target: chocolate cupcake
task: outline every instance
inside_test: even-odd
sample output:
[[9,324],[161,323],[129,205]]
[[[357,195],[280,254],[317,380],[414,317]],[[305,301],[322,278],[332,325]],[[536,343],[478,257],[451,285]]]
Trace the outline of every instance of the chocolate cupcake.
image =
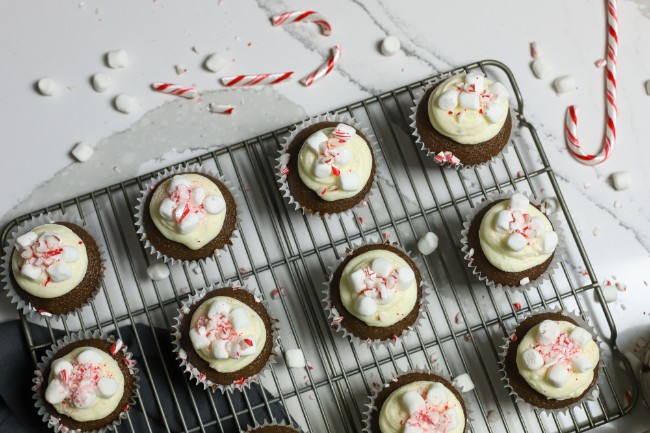
[[46,317],[61,316],[72,313],[86,305],[99,293],[103,271],[102,258],[99,247],[92,235],[88,233],[81,221],[60,213],[38,216],[17,228],[11,236],[3,258],[3,282],[9,296],[26,315],[39,314]]
[[438,431],[448,433],[464,433],[467,429],[468,412],[461,394],[457,391],[449,381],[440,375],[424,371],[414,371],[402,374],[386,384],[372,395],[369,410],[365,413],[364,422],[364,433],[373,433],[429,432]]
[[45,422],[56,431],[102,432],[113,428],[119,424],[135,401],[136,390],[138,389],[135,363],[121,341],[103,338],[98,332],[92,333],[88,332],[73,335],[58,341],[47,354],[39,365],[33,388],[37,407]]
[[217,251],[232,243],[237,221],[237,207],[234,196],[224,179],[204,169],[197,164],[184,168],[175,168],[158,175],[142,193],[138,207],[137,222],[138,232],[146,247],[159,258],[163,258],[165,262],[189,262],[205,260],[214,256]]
[[371,190],[377,170],[377,154],[374,138],[352,117],[340,115],[327,115],[317,117],[304,122],[293,131],[282,146],[278,160],[278,179],[281,189],[291,204],[309,214],[316,214],[320,216],[348,211],[363,201]]
[[523,194],[496,194],[491,196],[474,210],[474,214],[468,216],[464,226],[462,242],[466,260],[480,280],[485,280],[488,285],[502,286],[513,289],[521,289],[538,286],[546,275],[554,268],[561,255],[556,251],[559,245],[558,223],[553,224],[545,214]]
[[180,308],[174,335],[175,351],[180,364],[189,375],[205,388],[225,390],[239,389],[250,386],[256,375],[264,371],[276,357],[277,321],[269,315],[266,305],[246,289],[235,285],[226,284],[222,287],[210,288],[198,291]]
[[525,318],[515,329],[508,340],[503,352],[501,362],[504,379],[515,397],[535,407],[551,411],[564,409],[580,403],[582,399],[590,395],[598,380],[600,351],[592,330],[578,317],[562,311],[542,311]]
[[509,142],[512,126],[512,118],[509,105],[508,92],[502,84],[488,80],[480,71],[454,75],[441,82],[434,84],[416,101],[411,118],[413,122],[411,126],[417,143],[440,164],[448,164],[455,167],[468,167],[488,162],[498,155]]
[[349,251],[333,272],[329,281],[325,301],[333,327],[349,338],[358,342],[377,345],[394,343],[404,338],[420,318],[421,306],[424,295],[424,289],[420,272],[414,260],[405,252],[396,246],[389,243],[368,243]]

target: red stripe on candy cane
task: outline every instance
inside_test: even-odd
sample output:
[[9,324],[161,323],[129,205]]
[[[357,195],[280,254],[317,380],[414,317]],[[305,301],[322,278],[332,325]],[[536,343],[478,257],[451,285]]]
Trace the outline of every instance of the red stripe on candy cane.
[[287,12],[271,18],[273,26],[279,26],[299,22],[310,22],[318,25],[325,36],[329,36],[332,32],[332,28],[329,22],[318,12],[310,10],[298,11]]
[[163,93],[172,95],[176,96],[180,96],[188,99],[192,99],[198,96],[198,92],[195,88],[168,83],[153,83],[152,86],[153,90]]
[[224,85],[228,87],[238,87],[260,85],[271,85],[279,83],[287,79],[292,76],[293,72],[286,72],[282,73],[265,74],[253,75],[242,75],[227,77],[222,77],[221,80]]
[[310,86],[316,81],[321,79],[327,75],[331,72],[338,61],[340,57],[341,53],[341,45],[337,45],[332,48],[332,53],[328,60],[324,63],[312,73],[301,81],[305,86]]

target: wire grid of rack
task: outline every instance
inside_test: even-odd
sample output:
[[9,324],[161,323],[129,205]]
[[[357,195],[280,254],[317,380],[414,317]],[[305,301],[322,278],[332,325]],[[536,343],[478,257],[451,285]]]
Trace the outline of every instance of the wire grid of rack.
[[[278,191],[273,169],[277,150],[289,127],[191,159],[224,174],[240,191],[240,239],[214,262],[202,266],[172,266],[169,280],[154,282],[145,277],[151,259],[138,241],[132,222],[139,192],[154,173],[126,181],[35,212],[12,221],[3,231],[3,246],[11,230],[22,221],[44,211],[61,210],[78,214],[102,235],[109,259],[102,294],[81,314],[62,323],[41,319],[50,330],[50,339],[35,341],[31,323],[23,319],[25,333],[34,361],[53,341],[52,328],[61,327],[66,331],[99,329],[109,333],[124,325],[133,327],[135,339],[128,344],[141,345],[137,323],[170,329],[179,304],[198,288],[220,281],[240,279],[267,301],[281,325],[281,349],[301,347],[314,369],[288,369],[281,359],[261,381],[268,394],[257,405],[244,398],[244,408],[238,411],[232,403],[234,395],[226,394],[230,412],[215,410],[214,395],[206,391],[190,398],[189,408],[180,408],[177,397],[196,385],[173,383],[168,372],[178,365],[164,365],[165,375],[155,383],[153,398],[162,418],[173,415],[184,419],[183,409],[194,413],[197,423],[183,421],[181,431],[224,431],[223,422],[230,419],[242,430],[251,422],[275,421],[272,408],[280,405],[289,420],[309,432],[359,432],[368,394],[395,372],[419,368],[436,369],[451,377],[468,371],[477,387],[465,395],[475,432],[559,432],[588,430],[627,414],[636,403],[638,393],[628,363],[625,371],[615,367],[622,358],[616,347],[616,330],[606,304],[597,301],[603,295],[535,129],[524,117],[522,96],[510,70],[504,64],[487,59],[336,110],[340,113],[349,113],[375,132],[386,164],[379,168],[378,185],[366,204],[350,214],[324,219],[303,215],[289,207]],[[425,321],[412,338],[391,349],[354,346],[331,329],[322,305],[322,291],[327,272],[356,242],[389,238],[414,251],[418,237],[429,230],[439,234],[440,248],[424,260],[423,276],[434,290],[425,298]],[[599,397],[566,415],[548,415],[514,403],[503,386],[497,361],[502,343],[523,312],[558,306],[572,310],[606,326],[600,329],[606,343]],[[465,214],[491,191],[526,191],[537,199],[557,197],[568,255],[548,283],[523,295],[488,289],[471,275],[460,252],[460,232]],[[452,74],[477,68],[511,87],[518,128],[504,157],[493,164],[474,169],[458,171],[437,166],[414,145],[409,130],[411,106],[426,84]],[[140,374],[150,376],[149,365],[163,355],[158,344],[157,351],[143,355]],[[207,399],[214,409],[208,418],[199,413],[197,399]],[[161,404],[162,396],[171,394],[173,414]],[[490,410],[499,415],[498,420],[486,421]],[[129,431],[128,421],[119,430]],[[260,409],[267,415],[259,419]]]

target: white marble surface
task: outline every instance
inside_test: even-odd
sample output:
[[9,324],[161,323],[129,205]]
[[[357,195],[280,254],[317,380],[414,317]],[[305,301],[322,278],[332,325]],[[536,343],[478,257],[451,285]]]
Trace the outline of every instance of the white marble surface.
[[[300,1],[204,0],[191,2],[106,0],[40,1],[14,3],[0,15],[3,96],[0,100],[3,135],[0,183],[4,197],[0,204],[1,222],[18,214],[179,161],[210,148],[243,139],[460,65],[484,58],[500,59],[514,71],[525,99],[527,118],[537,127],[599,278],[615,277],[628,286],[611,309],[620,330],[620,347],[628,350],[639,336],[649,337],[650,331],[650,255],[650,176],[647,171],[650,99],[642,86],[650,77],[650,0],[620,1],[619,137],[611,159],[596,169],[580,165],[568,156],[562,137],[564,109],[573,102],[581,108],[580,140],[594,150],[601,142],[603,111],[603,73],[592,63],[603,55],[604,31],[604,2],[592,0],[578,0],[570,2],[498,1],[435,2],[416,0],[405,2],[366,0],[321,2],[317,8],[332,21],[334,33],[324,38],[312,24],[273,28],[268,19],[272,14],[307,6]],[[343,45],[342,61],[329,78],[307,89],[295,81],[265,89],[225,90],[201,64],[207,53],[218,52],[233,62],[224,72],[228,74],[294,71],[300,79],[318,65],[336,42]],[[557,74],[575,75],[579,89],[558,98],[551,89],[551,82],[536,80],[529,69],[529,41],[539,41],[542,54],[554,65]],[[204,90],[202,101],[187,101],[151,92],[148,85],[156,80],[195,85]],[[640,405],[634,416],[596,431],[603,433],[624,427],[639,433],[649,426],[648,409]],[[131,64],[124,70],[110,70],[103,63],[103,53],[117,47],[128,51]],[[112,101],[119,92],[133,95],[140,103],[137,111],[127,116],[112,109]],[[376,46],[388,33],[400,38],[404,51],[389,59],[380,55]],[[635,182],[630,190],[617,192],[609,185],[608,176],[616,170],[630,170]],[[93,159],[85,164],[75,163],[67,152],[82,139],[96,149]],[[59,95],[43,98],[32,89],[39,77],[53,77],[60,85]],[[90,75],[103,70],[113,77],[113,85],[106,93],[95,93],[89,84]],[[207,113],[207,102],[237,105],[231,117]],[[6,299],[0,305],[0,320],[16,316]],[[173,69],[176,64],[187,66],[188,72],[178,77]]]

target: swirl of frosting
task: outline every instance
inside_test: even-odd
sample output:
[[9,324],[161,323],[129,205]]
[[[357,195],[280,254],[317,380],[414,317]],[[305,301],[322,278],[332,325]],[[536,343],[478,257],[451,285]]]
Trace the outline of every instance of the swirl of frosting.
[[479,233],[481,249],[490,263],[496,267],[506,272],[520,272],[544,263],[553,253],[558,243],[558,236],[547,217],[534,206],[530,204],[527,197],[517,193],[509,199],[494,204],[485,214],[481,222]]
[[305,142],[298,153],[298,170],[300,178],[307,187],[317,193],[324,201],[334,201],[352,197],[359,193],[367,183],[371,175],[373,164],[373,158],[371,150],[368,144],[356,131],[352,126],[341,123],[335,128],[325,128],[313,133]]
[[192,318],[189,334],[192,345],[201,358],[210,363],[210,367],[219,372],[228,373],[242,369],[254,361],[261,352],[266,342],[266,329],[264,323],[258,314],[243,302],[226,296],[217,296],[201,304],[196,310]]
[[584,329],[566,321],[545,320],[529,330],[520,343],[517,349],[517,364],[520,374],[531,387],[550,399],[563,400],[578,397],[591,385],[594,375],[594,370],[597,366],[599,361],[599,350],[590,333]]
[[469,74],[454,75],[438,85],[431,94],[428,101],[428,113],[431,124],[437,131],[458,143],[471,145],[488,141],[499,133],[505,123],[509,110],[508,92],[502,84],[488,80],[480,73],[467,73]]
[[17,238],[14,252],[12,258],[12,266],[13,274],[19,286],[30,294],[43,298],[52,298],[64,295],[76,287],[83,279],[87,271],[88,259],[85,246],[82,240],[69,228],[58,224],[46,224],[35,228]]
[[345,308],[352,314],[370,326],[385,327],[390,326],[401,320],[412,311],[417,301],[417,282],[414,271],[403,259],[393,252],[382,249],[376,249],[361,254],[351,259],[345,267],[341,275],[340,286],[340,297]]
[[379,416],[379,425],[381,433],[462,433],[465,428],[465,416],[460,402],[454,394],[440,382],[422,381],[416,381],[400,387],[390,394],[382,406]]
[[104,418],[113,412],[122,398],[124,391],[124,377],[116,361],[107,353],[93,347],[79,347],[64,356],[53,361],[44,398],[60,413],[81,422],[96,420]]
[[153,221],[155,225],[165,238],[180,243],[193,250],[199,249],[215,238],[221,230],[226,216],[226,202],[219,187],[209,179],[201,175],[190,173],[181,175],[176,175],[160,184],[154,192],[150,204],[149,210]]

